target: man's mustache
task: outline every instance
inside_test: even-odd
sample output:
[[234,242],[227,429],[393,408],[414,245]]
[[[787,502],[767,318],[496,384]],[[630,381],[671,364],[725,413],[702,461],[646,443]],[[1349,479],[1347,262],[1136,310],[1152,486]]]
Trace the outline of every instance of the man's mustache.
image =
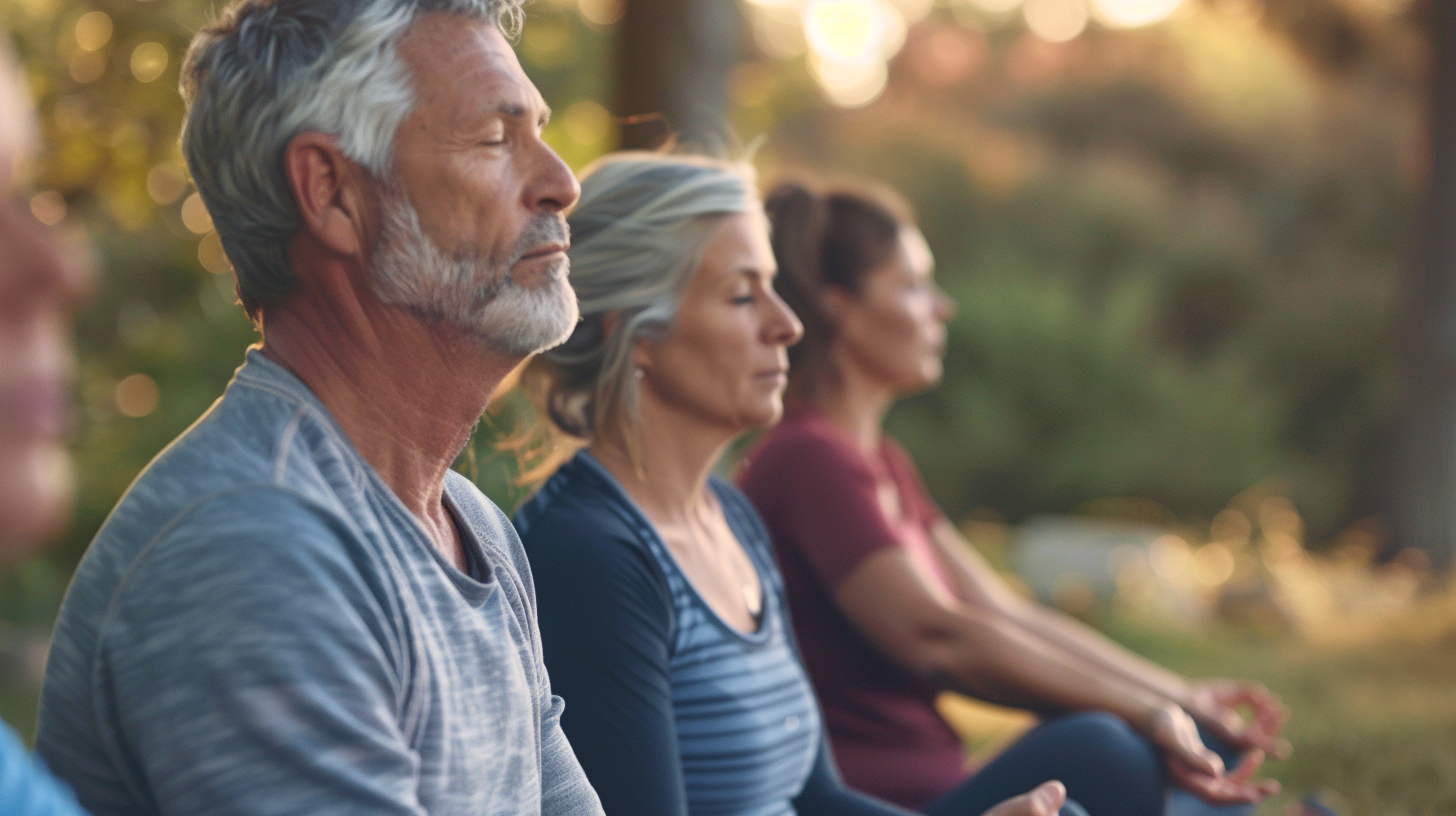
[[564,217],[555,213],[544,213],[534,217],[522,231],[505,266],[508,270],[526,255],[551,245],[569,245],[569,227]]

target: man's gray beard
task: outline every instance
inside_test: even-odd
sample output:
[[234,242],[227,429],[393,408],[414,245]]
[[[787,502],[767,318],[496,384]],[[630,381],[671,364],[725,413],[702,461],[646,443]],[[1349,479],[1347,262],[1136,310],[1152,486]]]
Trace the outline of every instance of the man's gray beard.
[[564,218],[545,213],[528,224],[508,257],[491,256],[474,249],[452,257],[440,250],[422,230],[417,213],[402,190],[390,190],[382,197],[383,223],[371,271],[373,290],[383,302],[408,308],[423,319],[462,328],[496,351],[511,356],[523,356],[559,345],[569,337],[578,319],[577,299],[567,280],[567,259],[561,257],[542,284],[531,289],[514,282],[509,272],[524,254],[548,243],[566,243],[568,233]]

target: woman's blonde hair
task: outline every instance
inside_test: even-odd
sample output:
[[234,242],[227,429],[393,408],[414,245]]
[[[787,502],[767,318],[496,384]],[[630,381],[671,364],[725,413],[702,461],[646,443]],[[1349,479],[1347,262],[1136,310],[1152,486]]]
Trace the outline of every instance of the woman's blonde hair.
[[675,317],[682,292],[700,264],[703,248],[726,217],[759,208],[751,167],[743,163],[660,153],[622,152],[599,159],[583,172],[581,199],[568,218],[572,240],[569,277],[580,304],[581,321],[567,342],[535,358],[526,375],[553,426],[565,433],[584,440],[607,439],[624,446],[634,465],[639,465],[639,391],[631,349],[639,338],[663,337]]

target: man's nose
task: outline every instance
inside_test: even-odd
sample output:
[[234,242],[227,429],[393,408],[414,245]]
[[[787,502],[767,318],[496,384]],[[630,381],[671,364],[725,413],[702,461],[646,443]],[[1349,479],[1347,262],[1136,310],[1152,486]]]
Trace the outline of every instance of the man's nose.
[[575,204],[580,195],[580,184],[571,169],[550,146],[543,141],[539,141],[540,161],[537,177],[529,190],[530,200],[527,204],[534,210],[552,212],[563,212]]

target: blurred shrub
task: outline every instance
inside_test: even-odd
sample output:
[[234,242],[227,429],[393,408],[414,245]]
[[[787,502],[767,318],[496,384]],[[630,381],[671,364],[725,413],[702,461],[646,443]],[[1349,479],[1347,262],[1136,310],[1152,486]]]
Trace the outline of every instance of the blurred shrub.
[[1360,75],[1334,81],[1291,57],[1285,43],[1210,11],[1191,11],[1161,27],[1139,32],[1090,32],[1067,46],[1050,47],[1011,27],[988,28],[983,66],[953,87],[926,87],[900,71],[882,99],[859,110],[794,109],[803,83],[785,72],[774,96],[785,111],[767,149],[769,165],[868,175],[901,189],[912,201],[938,261],[938,278],[961,305],[951,329],[944,383],[936,390],[901,403],[889,424],[923,467],[931,490],[955,519],[987,506],[1016,521],[1036,512],[1066,512],[1106,495],[1156,498],[1187,519],[1208,519],[1242,489],[1267,481],[1292,497],[1320,541],[1362,514],[1358,473],[1387,407],[1400,268],[1406,261],[1417,190],[1408,167],[1420,121],[1416,80]]
[[1133,495],[1152,498],[1172,507],[1195,511],[1223,500],[1274,471],[1281,453],[1278,437],[1280,414],[1276,401],[1259,389],[1248,361],[1227,357],[1192,365],[1148,343],[1160,306],[1151,281],[1134,279],[1111,286],[1095,306],[1084,303],[1073,286],[1058,281],[945,274],[950,291],[962,307],[952,328],[954,352],[947,360],[945,385],[901,408],[893,425],[950,507],[988,505],[1015,516],[1052,508],[1070,509],[1092,497]]

